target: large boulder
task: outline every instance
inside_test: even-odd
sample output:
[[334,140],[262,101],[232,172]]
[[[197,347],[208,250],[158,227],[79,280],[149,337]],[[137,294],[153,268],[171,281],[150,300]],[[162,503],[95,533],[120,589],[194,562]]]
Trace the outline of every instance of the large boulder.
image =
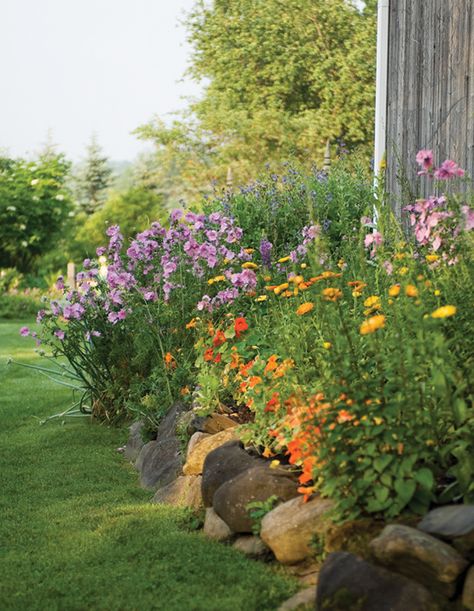
[[417,526],[422,531],[450,542],[461,554],[468,556],[472,555],[474,551],[474,505],[451,505],[440,507],[429,512]]
[[132,424],[129,428],[129,436],[126,444],[123,451],[125,458],[131,462],[135,463],[141,450],[145,444],[142,435],[144,424],[142,421],[137,421]]
[[311,545],[315,536],[326,532],[331,523],[328,512],[333,506],[333,502],[314,495],[306,504],[301,495],[278,506],[268,513],[262,520],[261,535],[262,540],[268,545],[275,555],[278,561],[284,564],[293,564],[315,555]]
[[206,457],[204,462],[202,476],[202,496],[205,507],[212,506],[214,494],[222,484],[238,475],[249,468],[261,464],[265,464],[265,461],[251,456],[245,451],[241,442],[237,440],[233,440],[226,443],[210,452]]
[[370,543],[370,549],[379,563],[426,586],[432,591],[440,593],[450,597],[455,594],[458,579],[468,566],[468,562],[453,548],[445,543],[417,529],[402,525],[390,525],[385,527],[381,534]]
[[176,435],[176,424],[181,414],[185,411],[185,407],[181,404],[175,404],[169,411],[163,419],[157,431],[157,439],[149,442],[143,446],[138,457],[135,465],[140,474],[140,482],[143,487],[151,489],[156,489],[166,485],[175,480],[181,471],[183,462],[181,451],[180,443]]
[[198,444],[209,436],[209,434],[203,432],[197,431],[190,438],[187,447],[186,454],[186,458],[191,455],[192,452],[196,446]]
[[180,507],[189,507],[197,509],[203,507],[201,492],[201,476],[180,476],[175,480],[157,491],[152,500],[152,503],[158,503]]
[[437,611],[441,609],[428,590],[423,586],[404,577],[377,566],[371,564],[359,557],[347,552],[337,552],[329,555],[322,567],[319,577],[316,599],[316,611],[323,611]]
[[186,475],[198,475],[202,474],[205,458],[211,451],[229,441],[238,439],[234,428],[229,428],[214,435],[211,435],[201,440],[192,447],[191,451],[188,452],[186,462],[183,468],[183,473]]
[[470,611],[474,611],[474,564],[468,571],[464,584],[462,596],[462,603],[465,608]]
[[282,468],[273,469],[267,464],[250,467],[238,475],[222,484],[215,493],[213,499],[213,506],[216,512],[229,526],[235,533],[246,533],[252,531],[253,521],[250,516],[247,507],[249,503],[257,501],[266,501],[272,496],[276,496],[279,501],[285,501],[298,495],[297,489],[298,485],[296,476],[286,469]]
[[219,541],[227,541],[232,538],[234,534],[227,524],[220,518],[212,508],[206,508],[203,530],[204,534],[209,538]]

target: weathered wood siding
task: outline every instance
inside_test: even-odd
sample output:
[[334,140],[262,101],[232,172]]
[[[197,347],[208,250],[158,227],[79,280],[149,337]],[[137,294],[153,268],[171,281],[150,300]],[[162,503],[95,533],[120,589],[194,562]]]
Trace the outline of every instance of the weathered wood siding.
[[395,211],[400,215],[401,205],[415,195],[426,195],[431,188],[426,179],[421,180],[416,177],[415,156],[419,149],[432,149],[438,162],[450,157],[474,177],[474,0],[390,0],[388,78],[387,151],[387,185]]

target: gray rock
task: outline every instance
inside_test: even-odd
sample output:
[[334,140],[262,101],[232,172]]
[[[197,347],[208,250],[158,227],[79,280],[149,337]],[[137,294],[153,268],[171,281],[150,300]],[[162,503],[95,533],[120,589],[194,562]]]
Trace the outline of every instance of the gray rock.
[[462,603],[465,608],[470,611],[474,611],[474,565],[470,567],[467,573],[464,584],[462,596]]
[[203,531],[206,536],[217,541],[226,541],[232,538],[234,534],[227,524],[220,518],[212,508],[207,508],[206,511]]
[[181,471],[183,462],[179,440],[176,435],[176,424],[185,407],[181,404],[175,404],[169,411],[163,419],[157,431],[157,437],[155,441],[149,442],[143,446],[138,457],[135,465],[140,474],[140,482],[143,487],[151,489],[155,489],[167,485],[177,478]]
[[453,596],[456,590],[458,579],[467,567],[468,563],[455,549],[443,542],[417,529],[401,525],[390,525],[385,527],[381,534],[370,543],[370,549],[379,563],[426,586],[432,591],[438,592],[449,597]]
[[252,532],[253,521],[248,512],[247,506],[250,502],[259,501],[265,501],[272,496],[276,496],[282,502],[298,495],[297,489],[298,483],[295,475],[282,468],[270,469],[268,465],[250,468],[222,484],[215,493],[213,499],[213,506],[216,512],[229,526],[235,533],[247,533]]
[[126,444],[124,448],[124,455],[126,459],[134,464],[141,450],[145,444],[142,437],[142,433],[144,425],[143,421],[137,421],[132,424],[129,428],[129,436]]
[[331,523],[327,513],[333,506],[332,501],[315,496],[305,503],[303,497],[300,495],[280,505],[268,513],[262,520],[261,536],[263,541],[268,545],[275,555],[278,561],[284,564],[293,564],[314,556],[314,549],[310,546],[315,535],[324,534]]
[[203,507],[201,492],[201,476],[181,476],[172,482],[158,490],[152,500],[152,503],[158,503],[180,507],[190,507],[196,509]]
[[184,475],[195,475],[202,474],[205,459],[211,451],[229,441],[237,438],[235,430],[235,427],[224,430],[214,435],[210,435],[200,441],[193,446],[192,451],[188,451],[186,462],[183,468]]
[[432,510],[425,516],[418,526],[419,529],[429,534],[449,541],[461,554],[472,558],[474,551],[474,505],[449,505]]
[[221,485],[227,481],[235,477],[250,467],[260,464],[265,464],[265,461],[259,459],[251,456],[244,450],[241,441],[235,440],[226,443],[210,452],[206,457],[203,468],[202,481],[202,495],[205,506],[212,506],[214,494]]
[[271,554],[270,550],[263,542],[260,537],[253,535],[242,535],[244,536],[239,536],[233,544],[233,547],[248,556],[256,558],[260,557],[260,558]]
[[309,608],[313,609],[316,596],[316,588],[314,585],[313,587],[309,587],[302,590],[286,601],[278,608],[278,611],[290,611],[297,610],[303,608]]
[[360,558],[347,552],[337,552],[329,555],[322,567],[319,577],[316,599],[316,611],[440,611],[441,608],[425,587],[402,576],[371,564]]

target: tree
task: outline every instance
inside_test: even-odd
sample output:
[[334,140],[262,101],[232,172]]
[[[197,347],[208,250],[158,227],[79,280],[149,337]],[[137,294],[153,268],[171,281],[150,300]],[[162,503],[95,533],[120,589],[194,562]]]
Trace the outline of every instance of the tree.
[[78,188],[78,197],[79,203],[83,209],[88,215],[92,214],[102,206],[107,196],[107,190],[111,183],[112,170],[109,165],[109,161],[107,157],[103,155],[102,149],[98,143],[96,135],[94,134],[87,148],[87,156],[77,178]]
[[63,232],[72,209],[71,195],[66,185],[67,178],[70,170],[70,164],[62,154],[58,154],[49,150],[39,155],[36,160],[30,161],[22,159],[0,158],[0,267],[15,267],[22,272],[30,272],[40,256],[54,249]]
[[304,161],[322,160],[326,140],[343,140],[349,148],[370,151],[372,142],[375,80],[375,3],[371,0],[362,11],[347,0],[217,0],[210,3],[199,0],[187,20],[189,40],[193,48],[190,75],[208,83],[201,99],[192,103],[184,116],[169,127],[156,119],[138,130],[138,135],[155,141],[160,173],[166,168],[177,168],[195,187],[212,176],[223,184],[228,166],[232,166],[237,181],[256,176],[264,165],[294,157]]

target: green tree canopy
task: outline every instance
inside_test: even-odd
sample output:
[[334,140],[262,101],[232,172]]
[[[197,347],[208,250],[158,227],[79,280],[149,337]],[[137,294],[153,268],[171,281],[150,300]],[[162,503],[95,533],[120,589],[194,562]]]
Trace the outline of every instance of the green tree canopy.
[[370,149],[373,135],[375,56],[375,2],[369,2],[363,12],[347,0],[217,0],[210,3],[199,0],[186,21],[193,52],[189,73],[196,79],[207,83],[201,99],[191,103],[187,112],[181,119],[168,126],[158,119],[139,129],[139,136],[155,141],[162,174],[173,170],[188,181],[189,187],[215,178],[222,182],[230,164],[238,181],[254,176],[264,164],[295,157],[304,160],[321,160],[326,141],[343,140],[349,148]]
[[40,256],[54,249],[63,232],[72,209],[71,198],[66,182],[70,169],[70,165],[63,155],[49,152],[41,154],[34,162],[22,159],[0,158],[0,267],[14,267],[23,272],[30,271]]
[[87,155],[76,179],[77,185],[78,201],[80,205],[87,214],[91,214],[98,210],[103,204],[107,197],[107,190],[110,185],[112,172],[108,158],[104,155],[95,135],[93,135],[87,149]]

